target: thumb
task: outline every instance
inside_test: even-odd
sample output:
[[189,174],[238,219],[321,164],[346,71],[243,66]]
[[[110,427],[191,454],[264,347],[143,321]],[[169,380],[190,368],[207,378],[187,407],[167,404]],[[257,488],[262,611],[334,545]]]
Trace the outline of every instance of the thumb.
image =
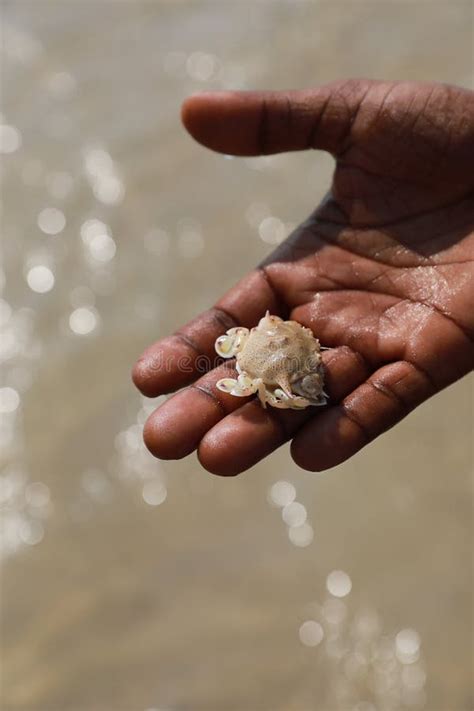
[[342,150],[350,132],[351,125],[363,99],[373,83],[364,79],[330,83],[317,89],[290,91],[251,91],[240,92],[228,91],[199,93],[186,99],[182,107],[182,120],[189,133],[200,143],[215,151],[240,156],[250,156],[318,148],[336,154]]

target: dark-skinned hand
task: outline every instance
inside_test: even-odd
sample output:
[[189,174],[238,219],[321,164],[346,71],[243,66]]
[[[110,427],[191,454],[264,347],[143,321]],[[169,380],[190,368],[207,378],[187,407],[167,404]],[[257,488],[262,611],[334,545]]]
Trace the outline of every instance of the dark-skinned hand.
[[[211,309],[147,349],[135,366],[133,380],[143,394],[154,397],[187,386],[160,406],[148,419],[143,436],[150,452],[163,459],[179,459],[197,449],[201,465],[215,474],[232,475],[246,470],[289,439],[294,462],[306,470],[322,470],[341,463],[408,414],[414,407],[470,371],[473,362],[474,304],[472,271],[474,232],[474,92],[443,84],[348,80],[311,90],[283,92],[224,92],[194,95],[183,104],[183,124],[196,140],[215,151],[244,157],[307,149],[329,150],[337,162],[328,198],[265,261],[230,290]],[[215,382],[229,373],[229,363],[202,374],[202,355],[213,360],[215,339],[233,325],[253,327],[266,310],[308,326],[329,350],[323,352],[329,405],[297,412],[262,407],[255,398],[240,399],[216,390]],[[183,359],[193,367],[182,368]]]

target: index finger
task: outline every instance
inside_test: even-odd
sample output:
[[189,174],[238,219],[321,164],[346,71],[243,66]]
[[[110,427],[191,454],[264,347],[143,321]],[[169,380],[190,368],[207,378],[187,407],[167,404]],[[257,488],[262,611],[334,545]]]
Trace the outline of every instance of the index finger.
[[217,338],[230,328],[237,326],[253,327],[268,309],[272,314],[283,315],[278,299],[262,269],[258,268],[251,272],[226,293],[211,309],[202,313],[172,334],[156,342],[147,348],[134,366],[132,377],[137,388],[146,396],[153,397],[174,391],[194,381],[197,377],[217,366],[221,361],[215,352],[214,345]]

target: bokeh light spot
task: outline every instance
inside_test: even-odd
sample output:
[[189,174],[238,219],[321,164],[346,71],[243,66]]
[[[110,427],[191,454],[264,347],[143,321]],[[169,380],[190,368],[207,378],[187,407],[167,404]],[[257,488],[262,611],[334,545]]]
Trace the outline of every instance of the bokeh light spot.
[[74,333],[78,335],[86,335],[94,331],[98,324],[98,315],[95,309],[84,307],[79,307],[72,312],[69,318],[69,326]]
[[324,631],[320,623],[314,620],[307,620],[299,627],[299,637],[301,642],[306,646],[314,647],[320,644],[324,637]]
[[0,153],[7,154],[13,153],[21,146],[22,140],[20,132],[15,126],[4,124],[0,126]]
[[350,576],[345,572],[341,570],[334,570],[327,576],[326,583],[326,587],[330,594],[336,597],[344,597],[348,595],[352,588],[352,584]]
[[20,403],[20,397],[17,391],[11,387],[8,386],[0,388],[0,413],[11,413],[16,411]]
[[312,541],[314,537],[314,532],[312,527],[308,522],[297,526],[293,526],[288,529],[288,535],[290,542],[294,545],[298,547],[305,547],[309,545]]
[[47,293],[53,288],[55,281],[54,275],[50,268],[44,265],[38,265],[31,267],[27,273],[26,279],[30,289],[38,293]]
[[307,516],[307,512],[305,506],[298,502],[294,501],[284,506],[282,512],[282,516],[283,520],[287,525],[291,527],[296,526],[300,526],[305,523]]
[[411,664],[418,660],[421,641],[418,633],[415,629],[407,628],[398,632],[395,638],[395,651],[397,659],[404,664]]
[[274,216],[267,216],[260,223],[258,230],[261,239],[266,243],[274,245],[279,244],[284,240],[286,233],[286,229],[284,223],[278,218]]
[[165,485],[159,480],[153,480],[153,479],[144,483],[142,491],[142,499],[148,504],[152,506],[157,506],[164,502],[167,496],[167,490]]
[[41,231],[49,235],[56,235],[63,231],[66,224],[66,219],[64,213],[59,209],[52,207],[46,207],[39,213],[37,223]]
[[293,484],[287,481],[282,480],[274,483],[270,488],[268,494],[268,500],[273,506],[283,507],[293,502],[296,496],[296,490]]
[[36,545],[42,541],[44,536],[44,528],[41,522],[37,520],[24,520],[19,528],[19,537],[22,542],[28,545]]

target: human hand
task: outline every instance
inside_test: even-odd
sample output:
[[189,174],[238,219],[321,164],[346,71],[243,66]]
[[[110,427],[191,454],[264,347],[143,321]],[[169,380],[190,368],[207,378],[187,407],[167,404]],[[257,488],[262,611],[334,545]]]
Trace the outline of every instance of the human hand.
[[[330,193],[308,219],[260,265],[219,300],[216,305],[171,335],[149,347],[134,367],[133,380],[142,393],[152,397],[190,385],[160,406],[148,419],[143,435],[150,452],[163,459],[178,459],[197,449],[201,464],[212,473],[231,476],[245,470],[289,439],[294,461],[306,470],[323,470],[343,462],[410,412],[413,408],[469,371],[473,363],[474,303],[472,272],[474,232],[474,92],[442,84],[349,80],[310,90],[286,92],[225,92],[192,96],[183,105],[183,123],[196,140],[216,151],[240,156],[258,155],[313,148],[329,151],[337,161]],[[309,327],[329,350],[323,353],[329,406],[297,412],[262,408],[257,400],[237,398],[217,390],[215,383],[230,371],[226,363],[199,377],[200,354],[213,360],[215,339],[233,325],[254,326],[266,310]],[[192,368],[179,368],[184,359],[189,359]]]

